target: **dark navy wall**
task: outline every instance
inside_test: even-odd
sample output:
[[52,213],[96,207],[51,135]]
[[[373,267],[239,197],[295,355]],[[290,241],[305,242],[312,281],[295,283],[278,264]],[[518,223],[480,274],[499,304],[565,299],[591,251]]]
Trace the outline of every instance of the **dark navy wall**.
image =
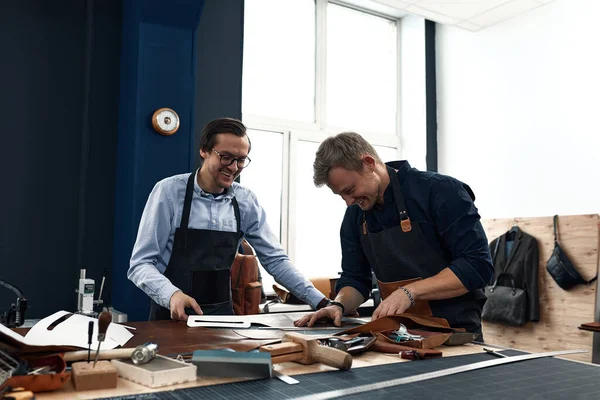
[[[121,88],[117,178],[115,197],[115,236],[113,305],[128,314],[130,320],[143,320],[147,318],[150,299],[126,279],[126,274],[141,215],[149,193],[157,181],[175,174],[192,171],[197,164],[197,149],[198,137],[203,126],[211,119],[222,116],[241,117],[241,73],[243,18],[243,1],[214,1],[182,0],[175,2],[163,0],[131,0],[124,2],[121,72]],[[153,112],[160,107],[173,108],[180,116],[181,124],[177,134],[167,137],[161,136],[152,129],[150,119]],[[164,13],[166,3],[170,13]]]
[[[0,278],[19,286],[31,300],[27,318],[39,318],[61,309],[76,310],[75,288],[80,266],[88,269],[88,274],[99,282],[104,268],[110,269],[104,296],[109,303],[129,313],[132,320],[147,318],[148,297],[126,280],[126,271],[140,216],[148,194],[155,182],[163,177],[193,169],[198,163],[197,149],[200,130],[211,119],[222,116],[241,117],[241,83],[243,28],[243,0],[207,0],[202,15],[176,12],[179,7],[204,1],[164,0],[131,1],[119,0],[20,0],[0,3],[0,47],[3,51],[0,67],[0,106],[6,127],[0,131],[0,167],[2,171],[2,195],[0,199]],[[177,109],[182,119],[181,131],[169,139],[151,131],[150,115],[157,108],[167,106]],[[145,8],[139,14],[145,25],[133,33],[131,24],[123,24],[124,13],[133,6]],[[16,298],[12,293],[0,287],[0,312],[5,311]],[[132,59],[161,60],[165,63],[144,62],[137,80],[135,69],[129,68]],[[172,57],[186,59],[185,66],[173,66],[170,73],[162,67]],[[181,24],[189,27],[196,20],[200,20],[195,35],[189,35],[174,26]],[[167,45],[166,37],[195,49],[195,54]],[[142,54],[130,45],[133,40],[141,40]],[[122,44],[129,47],[130,52],[122,52]]]
[[195,114],[196,118],[195,129],[195,140],[193,149],[194,166],[198,168],[200,161],[199,150],[199,141],[202,128],[211,120],[221,117],[241,118],[243,38],[244,0],[234,0],[220,1],[210,0],[206,3],[198,30],[196,46],[197,58],[195,91],[196,95]]
[[[73,310],[77,307],[75,291],[80,267],[88,269],[88,275],[99,281],[104,268],[111,268],[112,260],[115,167],[114,162],[117,133],[117,109],[121,26],[121,7],[118,1],[46,0],[3,1],[0,6],[0,81],[2,85],[0,104],[4,125],[0,133],[0,168],[2,172],[0,204],[0,278],[20,287],[29,299],[30,305],[26,318],[39,318],[61,309]],[[0,287],[0,312],[4,312],[16,297],[11,293]],[[110,280],[107,285],[106,299],[110,300]],[[90,68],[86,68],[86,59],[90,61]],[[84,111],[87,98],[88,112]]]

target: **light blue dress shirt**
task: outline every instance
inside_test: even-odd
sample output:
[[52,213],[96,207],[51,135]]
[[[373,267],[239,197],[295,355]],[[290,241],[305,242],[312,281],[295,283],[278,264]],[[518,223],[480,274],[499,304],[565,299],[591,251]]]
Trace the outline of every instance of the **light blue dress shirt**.
[[[246,239],[254,249],[263,267],[280,284],[285,287],[298,298],[315,308],[324,297],[293,265],[267,223],[265,210],[260,206],[254,193],[235,182],[225,193],[216,197],[202,190],[195,179],[189,223],[189,228],[235,232],[237,227],[232,202],[233,195],[237,200],[240,211],[241,229]],[[130,280],[161,306],[169,308],[171,295],[180,289],[175,286],[163,275],[171,257],[175,232],[180,225],[187,182],[190,173],[169,177],[157,183],[150,194],[141,218],[137,237],[133,250],[127,275]]]

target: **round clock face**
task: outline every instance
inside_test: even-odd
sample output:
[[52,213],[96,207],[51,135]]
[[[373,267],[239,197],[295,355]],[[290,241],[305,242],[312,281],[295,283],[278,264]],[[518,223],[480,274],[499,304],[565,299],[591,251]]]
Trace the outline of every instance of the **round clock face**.
[[152,124],[155,130],[159,133],[165,135],[172,135],[178,130],[180,121],[179,117],[175,111],[171,109],[167,108],[162,108],[153,113]]

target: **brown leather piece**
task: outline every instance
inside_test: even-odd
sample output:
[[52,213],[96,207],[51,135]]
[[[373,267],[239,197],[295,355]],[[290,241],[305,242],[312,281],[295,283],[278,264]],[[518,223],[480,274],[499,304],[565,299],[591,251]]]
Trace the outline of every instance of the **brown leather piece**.
[[246,240],[242,240],[242,244],[245,254],[237,254],[231,267],[231,290],[234,313],[237,315],[247,315],[258,314],[260,311],[259,306],[261,299],[261,291],[262,285],[259,281],[259,270],[258,261],[253,250]]
[[[421,316],[409,314],[401,314],[399,315],[389,316],[377,319],[361,326],[350,329],[339,333],[338,335],[353,334],[357,333],[368,334],[379,337],[371,350],[385,352],[400,352],[404,348],[422,350],[430,349],[438,347],[445,343],[451,336],[453,332],[461,332],[465,330],[459,329],[451,328],[446,320],[442,318]],[[401,323],[408,329],[409,333],[425,336],[425,339],[403,342],[400,344],[387,337],[384,333],[399,329]],[[423,357],[429,357],[424,352]]]
[[126,323],[137,328],[134,337],[127,342],[126,347],[135,347],[140,344],[150,341],[158,344],[158,353],[163,355],[178,354],[198,350],[206,350],[228,348],[238,351],[247,351],[255,349],[262,345],[279,341],[280,340],[271,338],[259,340],[250,339],[243,335],[243,331],[238,329],[242,334],[238,334],[234,329],[219,329],[195,327],[190,329],[185,322],[177,321],[150,321],[146,322]]
[[370,349],[372,351],[391,354],[397,354],[404,351],[416,351],[419,355],[420,359],[441,357],[443,354],[443,352],[439,350],[418,348],[411,347],[398,344],[394,344],[384,341],[378,339]]
[[399,328],[400,323],[404,324],[409,329],[427,328],[428,330],[440,332],[447,332],[464,331],[464,329],[451,328],[446,320],[442,318],[421,316],[413,315],[408,313],[383,317],[360,326],[342,332],[339,334],[360,333],[380,332],[382,331]]
[[52,374],[47,373],[31,375],[16,375],[9,378],[4,385],[0,385],[0,389],[9,386],[13,388],[21,387],[29,391],[36,392],[51,391],[61,388],[71,377],[71,372],[65,372],[66,364],[61,355],[55,355],[39,357],[32,357],[22,356],[27,362],[30,371],[42,367],[48,367]]
[[584,323],[579,326],[579,329],[584,330],[595,332],[600,332],[600,322],[591,322],[587,323]]
[[[395,291],[400,287],[402,287],[414,282],[421,280],[421,277],[411,279],[392,282],[382,282],[378,280],[378,284],[380,291],[381,296],[383,300],[384,300]],[[414,306],[406,310],[405,313],[410,314],[420,315],[427,316],[432,316],[432,312],[430,308],[428,300],[416,300]]]

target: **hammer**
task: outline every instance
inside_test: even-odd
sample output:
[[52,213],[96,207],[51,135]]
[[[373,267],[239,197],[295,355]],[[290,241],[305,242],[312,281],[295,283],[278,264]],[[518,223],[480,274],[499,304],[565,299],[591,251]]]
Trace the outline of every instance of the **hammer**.
[[290,361],[294,361],[303,364],[311,364],[319,362],[326,365],[343,370],[350,370],[352,363],[352,356],[348,353],[331,347],[319,345],[318,341],[310,336],[291,332],[285,334],[281,343],[272,345],[263,345],[258,350],[262,352],[267,352],[271,354],[273,364]]

